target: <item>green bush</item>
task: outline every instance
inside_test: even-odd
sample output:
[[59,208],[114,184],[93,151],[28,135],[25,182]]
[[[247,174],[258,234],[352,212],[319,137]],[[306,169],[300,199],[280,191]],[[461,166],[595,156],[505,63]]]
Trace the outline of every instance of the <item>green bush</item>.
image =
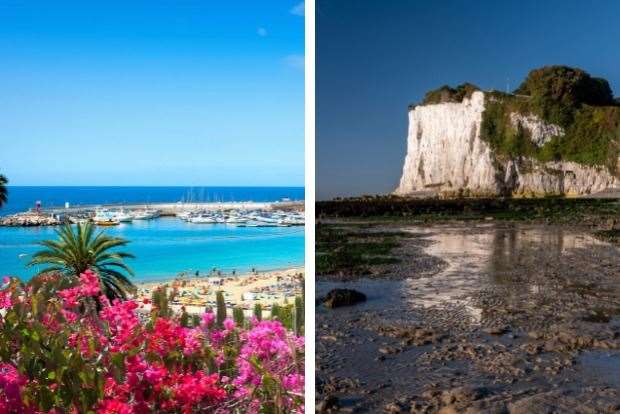
[[565,66],[556,65],[547,66],[530,71],[527,77],[519,87],[515,90],[515,94],[527,95],[553,105],[575,108],[582,104],[599,106],[608,105],[615,105],[611,89],[608,82],[604,79],[591,77],[588,73],[580,69]]
[[[487,94],[481,129],[481,138],[488,142],[500,157],[531,157],[543,162],[554,161],[573,161],[581,164],[606,166],[612,174],[617,173],[617,159],[620,154],[620,108],[614,100],[607,81],[592,77],[583,70],[561,66],[550,66],[531,71],[527,78],[515,92],[517,95],[507,94],[495,91]],[[510,121],[510,113],[531,114],[536,115],[545,121],[564,127],[565,135],[553,137],[540,148],[532,143],[528,132],[514,127]]]
[[447,84],[435,90],[429,91],[424,98],[422,104],[433,104],[449,102],[453,102],[458,103],[462,102],[464,98],[469,98],[476,91],[480,90],[480,88],[473,84],[469,83],[466,83],[459,85],[455,88],[451,88]]

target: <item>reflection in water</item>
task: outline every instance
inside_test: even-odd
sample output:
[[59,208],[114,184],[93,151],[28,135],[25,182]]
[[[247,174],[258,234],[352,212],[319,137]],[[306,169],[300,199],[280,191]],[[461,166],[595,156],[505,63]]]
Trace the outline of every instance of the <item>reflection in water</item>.
[[544,303],[545,299],[564,287],[553,276],[554,269],[551,265],[558,262],[572,249],[590,248],[605,244],[585,234],[559,227],[549,226],[527,227],[516,226],[500,227],[486,225],[466,228],[458,227],[436,226],[431,229],[409,228],[404,230],[428,234],[433,242],[426,250],[428,254],[440,257],[447,262],[447,266],[437,274],[417,279],[408,279],[404,281],[408,301],[413,305],[426,307],[443,306],[461,307],[472,317],[472,322],[477,323],[481,321],[483,309],[479,304],[472,300],[474,294],[486,288],[503,289],[505,302],[509,307],[527,306],[523,301],[524,296],[529,298],[529,303]]

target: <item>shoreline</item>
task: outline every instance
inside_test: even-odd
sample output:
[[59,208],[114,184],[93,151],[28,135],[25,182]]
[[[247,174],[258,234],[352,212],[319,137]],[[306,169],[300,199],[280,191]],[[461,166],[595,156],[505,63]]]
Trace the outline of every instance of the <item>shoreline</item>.
[[[190,277],[180,277],[178,271],[176,276],[167,276],[161,279],[142,279],[134,281],[134,285],[153,284],[158,283],[160,284],[171,283],[178,279],[179,280],[205,280],[209,278],[227,278],[231,277],[236,278],[240,278],[253,275],[251,271],[242,271],[233,276],[230,271],[235,269],[233,268],[215,268],[222,271],[222,275],[219,276],[206,273],[204,275],[196,276],[192,272]],[[282,267],[276,267],[263,269],[257,271],[258,275],[275,272],[287,271],[293,269],[299,269],[303,272],[305,264],[303,263],[290,263],[292,264]]]
[[[170,307],[177,312],[184,308],[189,314],[201,314],[207,307],[215,308],[216,302],[215,296],[217,291],[223,291],[226,301],[226,307],[231,315],[233,307],[241,307],[247,316],[251,315],[256,304],[261,304],[264,314],[268,314],[273,304],[283,305],[294,303],[295,297],[302,294],[302,282],[305,272],[303,266],[294,266],[285,268],[253,273],[249,272],[233,276],[229,275],[179,278],[157,281],[143,281],[135,284],[137,288],[136,299],[143,302],[149,302],[154,291],[165,286],[168,296],[174,293],[175,299],[170,302]],[[151,304],[147,303],[144,307],[145,311],[151,311]]]

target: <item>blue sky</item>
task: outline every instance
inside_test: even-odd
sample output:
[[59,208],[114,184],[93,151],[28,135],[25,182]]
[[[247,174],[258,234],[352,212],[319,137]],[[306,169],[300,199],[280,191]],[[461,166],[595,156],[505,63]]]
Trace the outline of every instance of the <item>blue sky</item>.
[[580,67],[595,76],[608,79],[616,96],[620,96],[620,2],[611,0],[584,1],[574,0],[513,0],[509,1],[431,0],[317,0],[316,103],[317,198],[327,198],[342,195],[386,193],[395,190],[401,173],[406,149],[407,104],[420,101],[427,91],[445,84],[454,85],[469,81],[485,89],[515,89],[531,69],[545,65],[560,64]]
[[217,1],[195,0],[157,1],[5,1],[0,2],[0,171],[15,185],[304,185],[304,27],[303,4],[298,1]]

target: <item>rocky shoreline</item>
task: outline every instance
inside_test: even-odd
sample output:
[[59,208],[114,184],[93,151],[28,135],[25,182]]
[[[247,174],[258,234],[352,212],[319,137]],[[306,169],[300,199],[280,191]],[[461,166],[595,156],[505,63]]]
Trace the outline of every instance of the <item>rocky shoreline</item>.
[[318,276],[317,281],[317,298],[334,288],[354,289],[368,296],[367,301],[348,307],[331,309],[317,305],[317,412],[452,413],[503,413],[518,414],[542,412],[582,413],[619,412],[620,403],[620,250],[575,228],[556,225],[476,224],[418,227],[400,225],[397,230],[416,232],[418,237],[409,237],[397,253],[403,257],[401,263],[385,267],[370,276],[348,277]]
[[62,221],[50,215],[36,212],[24,212],[0,218],[0,226],[11,227],[23,227],[46,226],[62,225]]

